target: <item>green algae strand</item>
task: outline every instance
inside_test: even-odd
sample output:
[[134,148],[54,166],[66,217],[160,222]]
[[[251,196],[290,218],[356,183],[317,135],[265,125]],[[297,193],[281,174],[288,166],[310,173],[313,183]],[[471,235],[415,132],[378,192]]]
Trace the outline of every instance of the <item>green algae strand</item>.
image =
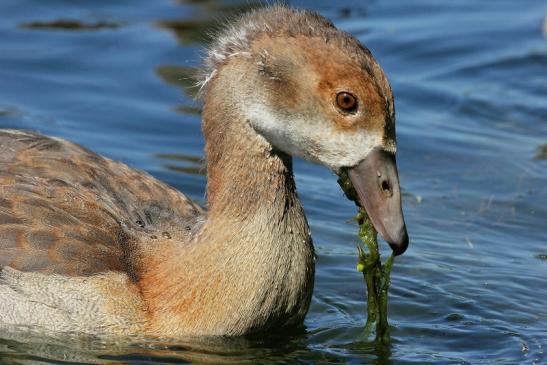
[[[392,254],[382,265],[377,238],[377,232],[364,209],[359,206],[359,210],[355,218],[359,225],[358,236],[361,242],[358,246],[358,256],[357,271],[362,272],[367,289],[367,318],[363,334],[363,336],[367,341],[375,334],[375,342],[387,346],[390,342],[389,326],[387,314],[388,298],[388,290],[391,283],[390,278],[391,269],[395,258]],[[357,195],[345,171],[343,171],[340,176],[338,182],[348,199],[354,201],[357,205]]]

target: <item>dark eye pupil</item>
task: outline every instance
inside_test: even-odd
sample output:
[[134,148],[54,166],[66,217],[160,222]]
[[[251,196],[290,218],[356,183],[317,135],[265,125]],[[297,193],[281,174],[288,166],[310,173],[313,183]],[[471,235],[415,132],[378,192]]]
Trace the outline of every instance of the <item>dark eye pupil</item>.
[[337,101],[338,107],[344,110],[345,111],[350,112],[355,110],[357,106],[357,101],[355,97],[349,93],[345,92],[339,92],[337,96]]

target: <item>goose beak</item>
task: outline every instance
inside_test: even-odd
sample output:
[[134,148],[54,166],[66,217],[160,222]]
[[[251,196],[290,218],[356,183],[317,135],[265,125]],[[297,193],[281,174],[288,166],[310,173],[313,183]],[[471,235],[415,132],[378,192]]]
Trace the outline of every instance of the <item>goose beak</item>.
[[395,155],[377,146],[356,166],[348,170],[349,177],[355,189],[359,203],[367,212],[374,226],[391,247],[395,255],[399,255],[405,252],[408,246],[409,240],[402,211],[400,188]]

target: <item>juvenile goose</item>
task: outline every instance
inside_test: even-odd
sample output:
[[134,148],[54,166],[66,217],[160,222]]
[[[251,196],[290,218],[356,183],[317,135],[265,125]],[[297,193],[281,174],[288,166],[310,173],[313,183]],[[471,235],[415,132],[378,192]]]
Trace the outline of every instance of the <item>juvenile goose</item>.
[[306,218],[296,192],[291,156],[298,156],[322,164],[336,173],[346,169],[375,226],[398,255],[406,250],[408,239],[402,213],[395,157],[395,122],[392,92],[385,75],[368,50],[353,37],[335,28],[327,19],[310,12],[277,6],[248,13],[227,27],[212,45],[205,62],[202,90],[204,103],[203,132],[206,140],[208,211],[202,209],[176,190],[139,171],[97,155],[70,142],[25,131],[0,130],[0,324],[43,327],[50,330],[106,334],[141,334],[153,336],[240,335],[302,323],[308,309],[314,283],[314,250]]

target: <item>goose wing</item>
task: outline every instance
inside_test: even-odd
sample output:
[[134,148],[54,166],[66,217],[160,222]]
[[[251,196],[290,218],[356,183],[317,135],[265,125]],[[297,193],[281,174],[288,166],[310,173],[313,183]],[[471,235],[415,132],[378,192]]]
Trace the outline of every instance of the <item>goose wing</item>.
[[14,130],[0,130],[0,268],[7,266],[26,272],[54,273],[73,276],[84,276],[106,271],[123,271],[134,277],[138,271],[136,266],[141,245],[150,245],[158,238],[175,236],[179,238],[195,230],[203,219],[204,211],[178,191],[160,182],[146,173],[132,169],[125,165],[100,156],[78,145],[56,138],[47,137],[33,132]]

